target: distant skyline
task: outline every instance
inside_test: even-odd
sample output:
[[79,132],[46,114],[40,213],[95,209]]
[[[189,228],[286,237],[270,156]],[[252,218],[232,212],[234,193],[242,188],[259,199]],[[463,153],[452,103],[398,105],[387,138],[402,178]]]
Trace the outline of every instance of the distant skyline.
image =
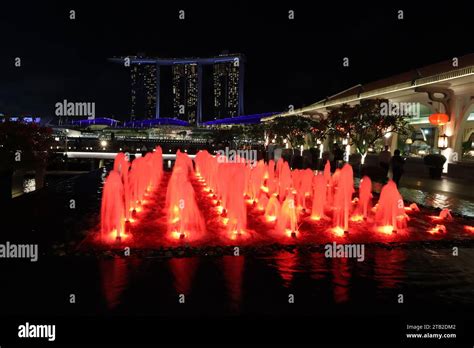
[[[231,3],[209,1],[204,4],[191,2],[147,3],[120,5],[115,2],[106,1],[89,5],[81,3],[1,3],[0,11],[0,112],[14,115],[25,114],[54,117],[54,105],[63,100],[82,102],[95,102],[97,116],[115,117],[124,120],[130,117],[130,78],[127,70],[108,61],[108,57],[135,55],[141,52],[151,56],[166,57],[202,57],[219,55],[223,51],[245,54],[246,58],[245,87],[245,114],[285,110],[292,104],[295,108],[310,104],[359,83],[366,83],[457,56],[474,52],[474,43],[464,37],[472,32],[470,11],[463,11],[461,6],[444,7],[442,13],[436,5],[394,3],[385,5],[358,2],[350,4],[335,1],[328,4],[301,2],[282,4],[271,2],[256,3],[247,1]],[[343,57],[349,57],[350,67],[342,67]],[[70,9],[77,11],[75,20],[68,19]],[[294,20],[288,19],[288,10],[294,10]],[[179,20],[179,10],[184,10],[185,20]],[[21,58],[21,67],[15,67],[15,58]],[[398,20],[398,10],[403,10],[404,19]]]

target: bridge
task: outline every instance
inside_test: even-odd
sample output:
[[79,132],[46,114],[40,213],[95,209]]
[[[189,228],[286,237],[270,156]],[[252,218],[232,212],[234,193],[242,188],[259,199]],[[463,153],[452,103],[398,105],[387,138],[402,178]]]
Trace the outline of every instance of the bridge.
[[[408,120],[417,129],[434,129],[434,140],[445,134],[448,138],[447,148],[438,148],[438,142],[434,141],[434,148],[440,151],[448,159],[448,163],[453,164],[461,162],[470,162],[472,156],[463,149],[463,145],[471,140],[474,133],[474,53],[407,72],[382,80],[362,85],[360,84],[305,107],[273,115],[262,119],[266,123],[276,118],[297,115],[311,117],[326,117],[330,109],[345,104],[354,105],[365,99],[372,99],[379,98],[388,99],[390,103],[417,103],[421,106],[422,114]],[[449,117],[449,123],[437,128],[429,122],[428,116],[434,113],[446,113]],[[398,139],[397,134],[392,134],[386,141],[392,149],[397,148]]]

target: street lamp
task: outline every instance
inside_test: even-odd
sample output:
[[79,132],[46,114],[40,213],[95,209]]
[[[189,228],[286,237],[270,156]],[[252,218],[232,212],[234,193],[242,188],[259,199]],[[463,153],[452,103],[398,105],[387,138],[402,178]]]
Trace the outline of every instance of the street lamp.
[[447,148],[448,148],[448,136],[445,134],[441,134],[443,135],[439,135],[438,140],[438,148],[443,150]]

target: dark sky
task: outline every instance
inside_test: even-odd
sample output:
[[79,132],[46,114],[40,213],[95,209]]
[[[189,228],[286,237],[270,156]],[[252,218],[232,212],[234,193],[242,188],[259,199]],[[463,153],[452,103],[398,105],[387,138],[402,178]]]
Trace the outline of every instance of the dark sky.
[[[165,57],[214,56],[225,50],[246,55],[245,106],[246,114],[284,110],[291,104],[298,107],[312,103],[356,84],[368,82],[456,56],[474,52],[472,17],[473,6],[468,1],[451,3],[448,9],[433,1],[413,4],[396,1],[380,2],[302,1],[229,1],[124,1],[95,1],[88,5],[81,2],[46,2],[2,1],[0,5],[0,112],[11,114],[34,114],[46,117],[54,115],[54,104],[61,100],[95,102],[97,116],[113,116],[119,119],[128,118],[130,89],[128,71],[124,67],[108,62],[107,57],[134,54],[144,51],[147,55]],[[342,68],[342,58],[350,57],[350,68]],[[180,9],[185,10],[186,20],[180,21],[177,15]],[[21,68],[14,68],[14,57],[21,57]],[[76,10],[76,20],[69,20],[69,9]],[[288,20],[288,10],[295,10],[295,20]],[[398,9],[404,10],[404,20],[397,20]],[[162,85],[163,90],[172,86]]]

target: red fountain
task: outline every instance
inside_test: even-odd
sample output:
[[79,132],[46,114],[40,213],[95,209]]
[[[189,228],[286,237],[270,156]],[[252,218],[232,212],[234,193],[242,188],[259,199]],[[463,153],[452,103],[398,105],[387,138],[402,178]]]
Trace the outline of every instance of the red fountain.
[[127,157],[122,153],[118,153],[114,161],[114,165],[113,170],[120,173],[122,181],[124,193],[123,197],[125,214],[125,218],[126,222],[132,221],[130,209],[130,197],[129,176],[130,164]]
[[189,179],[190,164],[188,155],[178,152],[172,174],[168,184],[166,199],[166,207],[168,223],[168,233],[171,238],[176,239],[182,239],[186,238],[193,240],[200,238],[205,233],[204,220],[196,202],[194,189]]
[[263,161],[259,161],[255,167],[250,170],[249,186],[247,191],[250,201],[253,203],[257,202],[259,194],[264,182],[265,170],[266,172],[265,164]]
[[291,171],[287,162],[284,162],[281,167],[279,173],[278,194],[280,202],[283,202],[286,196],[289,192],[293,183],[292,179],[292,175]]
[[325,175],[319,174],[313,177],[313,200],[311,214],[311,219],[318,221],[326,217],[324,212],[326,204],[327,187]]
[[272,222],[276,221],[278,216],[279,216],[281,207],[278,198],[274,195],[272,195],[269,200],[266,207],[264,215],[267,222]]
[[349,218],[351,213],[352,203],[352,196],[354,192],[353,183],[353,173],[352,168],[349,164],[345,164],[339,173],[337,181],[337,185],[335,188],[334,202],[333,221],[333,229],[340,231],[341,229],[345,232],[349,232]]
[[227,190],[229,194],[228,204],[226,208],[228,221],[227,226],[228,234],[229,232],[231,238],[234,238],[243,234],[244,234],[247,226],[247,208],[245,203],[244,194],[245,189],[244,164],[228,164],[232,168],[231,175],[232,181],[226,179],[228,187]]
[[277,223],[276,228],[279,233],[285,233],[285,235],[292,237],[296,237],[297,229],[298,216],[293,193],[289,193],[283,203],[277,218]]
[[103,189],[101,208],[101,237],[102,241],[121,240],[121,239],[125,232],[125,215],[124,192],[121,175],[117,171],[112,170],[107,177]]
[[163,174],[162,153],[161,148],[158,146],[153,154],[148,154],[143,158],[138,158],[133,161],[132,165],[129,164],[128,157],[121,153],[115,157],[113,169],[109,174],[104,184],[101,207],[101,238],[103,242],[111,241],[115,240],[119,241],[127,236],[125,229],[125,223],[134,221],[131,212],[137,213],[141,210],[141,206],[146,203],[145,197],[151,190],[155,189],[159,186]]
[[372,193],[372,184],[371,180],[368,176],[364,176],[360,181],[359,190],[359,197],[357,210],[358,212],[358,216],[360,216],[364,219],[367,219],[369,212],[371,208],[371,204],[373,196]]
[[269,200],[267,195],[266,193],[262,191],[259,196],[257,204],[257,209],[260,211],[265,211],[266,208]]
[[[101,240],[110,243],[134,235],[134,243],[143,240],[145,246],[160,239],[146,236],[152,229],[149,225],[157,214],[157,230],[172,240],[200,241],[213,242],[208,237],[219,236],[218,240],[234,240],[252,235],[254,241],[267,241],[275,237],[295,237],[301,233],[300,241],[319,241],[327,235],[323,232],[329,228],[333,236],[342,236],[348,231],[357,238],[365,238],[367,230],[388,234],[405,230],[409,219],[405,212],[410,213],[415,221],[423,216],[415,203],[405,207],[403,200],[394,182],[390,181],[382,189],[378,203],[373,207],[372,183],[369,177],[362,177],[358,191],[358,197],[353,199],[354,192],[352,167],[348,163],[331,175],[329,161],[325,166],[324,172],[314,174],[311,169],[291,171],[286,161],[250,163],[242,158],[234,158],[238,163],[229,163],[232,159],[214,156],[205,151],[198,152],[193,162],[187,154],[177,151],[173,172],[164,174],[161,148],[157,147],[154,151],[136,159],[132,162],[122,153],[118,154],[114,162],[114,168],[109,174],[104,184],[101,211]],[[427,230],[435,238],[453,233],[456,220],[446,208],[437,215],[426,216],[436,223]],[[463,229],[468,233],[473,233],[474,227],[465,225]],[[159,194],[159,189],[163,190],[166,184],[166,198]],[[166,216],[161,218],[159,213],[163,208]],[[395,238],[405,237],[409,234],[398,234]],[[126,221],[132,223],[138,220],[137,224],[127,225]],[[142,230],[141,223],[149,224]],[[371,233],[369,238],[380,234]],[[206,222],[202,216],[206,212]]]
[[382,188],[376,211],[375,220],[377,224],[377,231],[384,233],[389,233],[406,228],[407,215],[405,214],[404,203],[395,183],[390,179],[389,182]]
[[264,189],[270,195],[272,195],[276,190],[275,168],[275,164],[273,160],[270,160],[268,163],[266,175],[266,179]]

